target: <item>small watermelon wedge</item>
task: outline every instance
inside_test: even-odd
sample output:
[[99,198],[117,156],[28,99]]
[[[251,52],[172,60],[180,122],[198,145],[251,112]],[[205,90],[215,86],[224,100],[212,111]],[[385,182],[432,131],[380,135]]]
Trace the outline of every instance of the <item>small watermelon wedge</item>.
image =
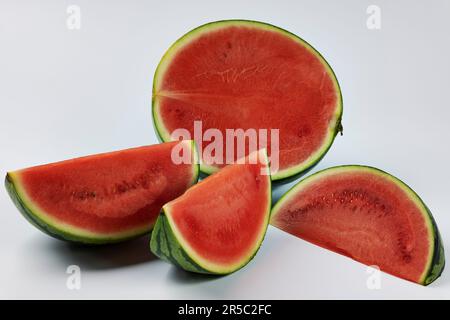
[[[123,241],[147,233],[154,225],[163,204],[181,195],[192,185],[197,182],[199,171],[194,141],[181,141],[129,149],[125,150],[95,155],[24,169],[7,173],[5,184],[11,198],[26,219],[42,231],[58,239],[87,244],[99,244]],[[177,152],[187,152],[192,161],[185,164],[175,164],[172,160],[172,150],[177,145]]]
[[[266,152],[262,149],[249,155],[244,164],[233,164],[210,176],[191,188],[180,197],[164,205],[151,237],[150,248],[155,255],[188,271],[199,273],[214,274],[229,274],[243,267],[254,257],[262,242],[268,225],[271,205],[271,183],[268,162]],[[258,161],[248,161],[253,158]]]
[[416,193],[403,182],[389,174],[373,167],[351,165],[330,168],[312,175],[297,184],[278,201],[272,211],[271,224],[278,228],[317,245],[349,257],[364,264],[378,266],[381,270],[401,278],[424,285],[428,285],[440,276],[444,268],[445,261],[443,244],[436,224],[430,211]]
[[[183,36],[172,45],[164,55],[154,75],[152,103],[154,126],[162,141],[170,141],[173,131],[182,128],[188,130],[191,137],[195,136],[195,121],[201,121],[203,131],[210,129],[219,130],[225,138],[228,130],[270,130],[267,139],[267,149],[270,157],[273,149],[279,156],[276,168],[271,158],[272,180],[285,180],[304,173],[318,162],[330,148],[338,132],[342,130],[341,122],[342,112],[342,95],[334,72],[320,53],[304,40],[281,28],[262,22],[243,20],[226,20],[209,23],[196,28]],[[199,170],[210,175],[226,165],[228,159],[224,151],[219,162],[209,157],[207,152],[200,152],[202,162]],[[194,137],[200,150],[206,150],[215,140]],[[232,151],[231,140],[224,140],[223,148]],[[279,130],[279,139],[272,139],[272,129]],[[235,152],[234,161],[240,156]],[[246,153],[251,150],[248,143]]]

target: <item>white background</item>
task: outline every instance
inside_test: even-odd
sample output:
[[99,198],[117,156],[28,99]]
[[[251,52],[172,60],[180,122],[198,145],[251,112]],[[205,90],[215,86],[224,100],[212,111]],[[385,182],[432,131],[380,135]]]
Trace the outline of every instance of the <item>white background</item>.
[[[450,211],[448,187],[450,179],[449,125],[450,119],[448,96],[450,89],[449,1],[298,1],[194,1],[35,1],[0,1],[0,172],[90,154],[157,142],[151,123],[151,91],[153,72],[165,50],[181,35],[200,24],[219,19],[238,18],[261,20],[286,28],[307,40],[322,53],[334,69],[341,84],[344,98],[344,137],[338,137],[329,153],[313,171],[340,164],[367,164],[381,168],[401,178],[420,194],[433,212],[441,231],[446,247],[450,247]],[[0,298],[142,298],[147,299],[194,298],[326,298],[450,298],[449,269],[431,286],[423,287],[383,274],[380,290],[368,290],[366,267],[349,259],[321,249],[270,227],[265,241],[255,260],[236,274],[220,278],[191,275],[155,258],[149,253],[147,237],[125,244],[100,248],[86,248],[69,245],[46,236],[27,223],[15,208],[3,188],[0,192]],[[81,290],[67,290],[65,269],[72,264],[79,265],[82,273]],[[66,26],[67,8],[71,3],[81,7],[81,30],[68,30]],[[368,30],[366,9],[371,3],[381,7],[381,30]]]

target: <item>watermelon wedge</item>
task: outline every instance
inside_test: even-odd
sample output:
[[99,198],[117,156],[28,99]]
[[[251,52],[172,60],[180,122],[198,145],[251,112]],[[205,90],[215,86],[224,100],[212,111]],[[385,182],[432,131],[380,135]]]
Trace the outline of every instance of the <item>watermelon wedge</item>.
[[163,210],[158,219],[151,237],[150,248],[155,255],[188,271],[200,273],[215,274],[228,274],[241,268],[251,260],[261,245],[268,225],[271,205],[271,183],[266,152],[262,150],[252,153],[249,157],[258,161],[251,163],[229,165],[217,173],[208,177],[188,190],[185,194],[163,206]]
[[[7,173],[5,184],[11,198],[26,219],[42,231],[56,238],[79,243],[98,244],[116,242],[139,236],[151,230],[163,204],[181,195],[198,180],[198,167],[194,141],[174,142],[101,154],[34,167]],[[189,164],[174,164],[171,158],[172,151],[175,146],[188,153],[192,160]]]
[[300,182],[289,191],[277,202],[272,211],[271,224],[300,238],[341,254],[368,265],[376,265],[383,271],[404,279],[424,285],[428,285],[441,275],[445,263],[444,250],[437,226],[429,210],[416,193],[400,180],[385,172],[371,167],[354,165],[336,167],[324,170],[310,176]]
[[[331,68],[322,56],[308,43],[290,32],[266,23],[242,20],[228,20],[205,24],[189,32],[173,44],[164,55],[155,73],[152,102],[154,125],[162,141],[170,141],[172,132],[181,128],[188,130],[190,137],[195,139],[200,151],[217,142],[213,139],[196,135],[194,122],[201,121],[202,133],[210,129],[219,130],[225,138],[228,130],[255,130],[260,133],[267,129],[267,149],[271,159],[272,180],[281,180],[303,173],[317,163],[329,149],[337,133],[341,130],[342,98],[338,82]],[[211,174],[226,165],[228,157],[224,151],[211,160],[207,152],[201,152],[201,168],[202,173]],[[229,140],[223,138],[223,148],[234,153],[234,160],[240,157],[234,149],[238,138]],[[273,129],[279,129],[279,139],[272,139]],[[272,152],[279,154],[276,169]],[[262,139],[258,138],[259,148],[265,147]],[[248,139],[246,147],[247,154],[251,151]]]

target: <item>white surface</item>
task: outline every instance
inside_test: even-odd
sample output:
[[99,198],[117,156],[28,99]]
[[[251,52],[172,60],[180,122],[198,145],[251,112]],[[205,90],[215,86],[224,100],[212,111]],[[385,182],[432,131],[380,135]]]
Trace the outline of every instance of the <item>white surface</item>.
[[[151,89],[153,72],[161,56],[171,43],[192,28],[209,21],[231,18],[257,19],[281,26],[303,37],[319,50],[334,68],[343,90],[345,135],[337,139],[329,153],[313,171],[339,164],[368,164],[389,171],[405,181],[420,194],[433,212],[441,231],[446,247],[450,248],[450,209],[448,191],[450,172],[448,91],[450,87],[450,48],[448,39],[450,2],[446,1],[291,1],[120,1],[0,1],[0,172],[73,157],[157,142],[151,123]],[[89,249],[71,246],[48,237],[32,227],[19,215],[3,188],[0,195],[0,298],[274,298],[450,298],[450,281],[448,268],[437,282],[426,288],[383,274],[380,290],[368,290],[366,267],[341,256],[318,248],[270,227],[265,241],[255,260],[242,270],[228,277],[208,278],[187,274],[162,261],[155,260],[149,253],[146,239],[111,247]],[[82,272],[82,290],[72,291],[66,288],[66,267],[72,264],[80,265]],[[66,9],[69,4],[80,5],[82,21],[81,31],[69,31],[66,27]],[[381,30],[368,30],[366,9],[371,3],[380,6],[382,14]]]

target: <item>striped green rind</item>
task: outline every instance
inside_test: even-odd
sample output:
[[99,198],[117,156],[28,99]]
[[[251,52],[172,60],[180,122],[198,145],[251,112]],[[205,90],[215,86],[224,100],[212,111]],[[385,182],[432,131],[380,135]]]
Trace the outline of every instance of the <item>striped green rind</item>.
[[[258,28],[278,32],[287,36],[300,44],[306,48],[318,58],[326,68],[328,73],[333,80],[336,92],[338,96],[337,103],[332,121],[330,121],[329,130],[327,136],[324,140],[320,149],[313,154],[308,159],[297,165],[279,171],[271,175],[271,179],[279,184],[287,183],[305,174],[317,164],[325,155],[331,147],[337,134],[343,132],[342,122],[343,108],[343,100],[339,83],[333,70],[323,56],[306,41],[291,32],[268,23],[250,20],[235,19],[233,20],[224,20],[207,23],[196,28],[190,31],[177,40],[164,54],[155,72],[153,80],[152,108],[153,124],[159,140],[165,142],[171,141],[170,134],[165,127],[162,119],[159,113],[159,105],[157,101],[157,97],[158,87],[172,58],[186,45],[200,36],[211,31],[230,26],[245,26]],[[200,170],[202,174],[209,175],[218,172],[219,168],[200,163]]]
[[329,168],[319,171],[307,177],[299,182],[286,192],[277,202],[272,209],[271,214],[271,224],[277,227],[274,223],[276,217],[283,205],[291,199],[305,186],[312,181],[321,179],[328,175],[341,172],[346,172],[365,171],[386,178],[394,183],[404,191],[410,199],[414,202],[421,212],[430,234],[430,245],[427,265],[418,283],[424,285],[428,285],[434,281],[442,274],[445,264],[445,259],[443,243],[436,223],[431,212],[417,193],[401,180],[388,173],[377,168],[361,165],[344,165]]
[[445,257],[444,248],[441,236],[436,223],[430,211],[427,206],[427,212],[432,221],[433,229],[434,240],[434,244],[433,257],[430,263],[430,267],[425,277],[422,284],[426,286],[430,284],[440,277],[445,267]]
[[[5,178],[5,186],[8,193],[15,206],[25,218],[29,222],[38,229],[48,235],[57,239],[69,242],[90,245],[97,245],[117,243],[133,239],[148,233],[153,228],[153,224],[139,227],[129,230],[122,231],[110,234],[102,234],[93,232],[66,224],[62,221],[58,221],[54,219],[49,215],[40,209],[38,205],[28,198],[21,184],[18,172],[8,172]],[[196,149],[195,141],[189,141],[189,145],[192,151],[193,165],[192,178],[190,185],[194,184],[198,181],[199,175],[198,155]]]
[[206,274],[210,274],[213,273],[203,268],[191,258],[189,256],[176,239],[176,238],[171,228],[163,209],[163,211],[158,218],[151,236],[150,248],[153,253],[161,259],[180,267],[188,271]]
[[[219,272],[211,269],[205,269],[197,262],[192,258],[189,255],[177,239],[163,210],[163,211],[158,218],[151,235],[150,249],[153,254],[165,261],[173,264],[187,271],[204,274],[217,275],[225,275],[236,271],[242,268],[250,262],[255,257],[264,238],[266,230],[264,231],[264,235],[257,248],[250,258],[242,263],[238,268],[223,272]],[[267,230],[268,223],[266,227]]]
[[257,152],[263,157],[266,166],[266,175],[268,178],[267,197],[259,201],[267,201],[267,206],[266,219],[261,230],[261,235],[251,250],[251,254],[233,265],[227,266],[222,265],[220,266],[211,263],[204,258],[199,258],[198,253],[194,251],[184,239],[182,235],[174,229],[173,223],[170,217],[170,203],[165,205],[157,220],[151,236],[150,245],[150,250],[158,257],[187,271],[198,273],[216,275],[224,275],[232,273],[242,268],[250,262],[256,255],[265,237],[270,218],[270,212],[272,201],[270,170],[266,151],[264,149]]

